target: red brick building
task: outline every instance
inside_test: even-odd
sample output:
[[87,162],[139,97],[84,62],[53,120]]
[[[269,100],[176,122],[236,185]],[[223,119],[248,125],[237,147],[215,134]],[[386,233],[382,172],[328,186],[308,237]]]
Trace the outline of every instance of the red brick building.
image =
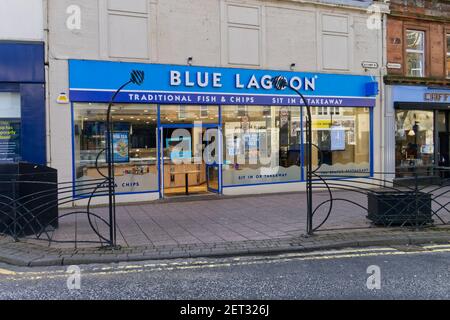
[[395,170],[397,178],[406,178],[417,173],[422,176],[443,176],[437,167],[450,167],[450,0],[390,0],[390,13],[387,18],[386,25],[387,74],[384,80],[386,85],[385,100],[385,126],[386,168]]
[[393,82],[397,81],[415,83],[437,83],[449,86],[450,66],[450,0],[392,0],[390,6],[391,11],[387,21],[387,53],[388,71],[387,82]]

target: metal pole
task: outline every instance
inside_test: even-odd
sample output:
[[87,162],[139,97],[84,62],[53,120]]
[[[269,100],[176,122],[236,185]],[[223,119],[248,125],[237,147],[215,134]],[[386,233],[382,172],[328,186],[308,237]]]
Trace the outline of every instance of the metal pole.
[[113,144],[112,131],[111,113],[111,109],[116,98],[120,91],[125,87],[133,81],[130,80],[124,84],[116,91],[112,97],[108,106],[107,112],[106,125],[106,159],[108,166],[108,197],[110,229],[110,246],[115,248],[116,244],[116,223],[115,200],[115,192],[114,169]]
[[308,160],[307,169],[307,179],[306,183],[307,195],[307,235],[313,235],[313,214],[312,191],[312,178],[313,174],[312,167],[312,122],[310,106],[304,96],[296,89],[290,86],[290,85],[285,77],[280,75],[272,78],[272,85],[278,90],[283,90],[286,88],[288,88],[296,93],[300,96],[307,111],[307,132],[306,130],[307,137],[306,137],[308,146],[307,147],[307,162]]
[[19,198],[17,195],[16,185],[17,181],[14,177],[11,182],[12,182],[12,196],[13,204],[12,202],[13,208],[13,235],[14,241],[18,242],[17,226],[18,222],[17,211],[17,199]]
[[311,111],[310,107],[305,98],[299,91],[295,89],[290,86],[288,86],[290,89],[298,94],[302,100],[307,112],[307,120],[306,124],[307,128],[306,134],[307,146],[307,179],[306,183],[307,195],[307,235],[313,235],[313,215],[312,192],[312,178],[313,174],[312,169],[312,124]]

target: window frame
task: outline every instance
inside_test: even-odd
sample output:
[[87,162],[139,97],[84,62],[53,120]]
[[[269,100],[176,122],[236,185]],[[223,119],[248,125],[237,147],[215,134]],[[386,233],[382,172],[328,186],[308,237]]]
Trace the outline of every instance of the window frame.
[[450,48],[449,50],[450,42],[450,27],[448,28],[446,28],[444,34],[445,39],[444,40],[445,44],[444,48],[445,56],[445,67],[444,74],[445,72],[445,77],[450,79]]
[[[71,140],[72,144],[71,148],[72,156],[72,197],[77,200],[82,199],[86,199],[90,196],[88,191],[85,191],[81,194],[77,193],[77,182],[79,182],[77,175],[77,161],[81,160],[77,158],[76,134],[75,127],[77,120],[76,110],[78,106],[86,106],[94,104],[93,108],[95,109],[96,105],[103,107],[98,110],[106,111],[108,104],[104,102],[97,102],[94,101],[90,102],[70,102],[71,116]],[[160,148],[159,129],[156,135],[156,157],[157,162],[155,164],[157,176],[157,183],[158,187],[156,189],[152,188],[143,190],[123,191],[117,191],[115,195],[128,195],[149,194],[160,193],[159,169],[160,163],[160,157],[159,152]],[[118,106],[119,104],[128,106],[133,105],[141,107],[144,109],[154,106],[156,108],[155,123],[157,129],[159,126],[159,111],[158,113],[159,105],[157,104],[145,104],[123,103],[117,103]],[[102,191],[94,195],[94,197],[102,197],[107,194]],[[130,140],[130,149],[131,145],[131,137]],[[148,124],[144,119],[144,123]],[[104,114],[105,118],[106,119],[106,114]],[[125,109],[129,111],[129,108]],[[101,120],[105,122],[106,120]]]
[[[427,66],[427,30],[413,26],[406,26],[404,30],[404,41],[405,45],[404,46],[405,68],[404,72],[406,77],[426,77],[428,69]],[[408,70],[407,61],[407,57],[409,53],[423,54],[422,55],[422,64],[423,62],[422,74],[423,75],[419,76],[410,75],[410,72]],[[419,32],[423,34],[423,49],[421,50],[413,49],[409,49],[407,46],[407,40],[408,32]]]

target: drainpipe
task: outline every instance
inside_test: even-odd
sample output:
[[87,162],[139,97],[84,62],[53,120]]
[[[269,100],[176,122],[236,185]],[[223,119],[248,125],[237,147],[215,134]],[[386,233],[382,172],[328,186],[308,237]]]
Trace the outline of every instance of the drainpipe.
[[43,0],[44,30],[45,62],[45,96],[46,130],[46,158],[47,166],[51,166],[52,161],[51,158],[51,136],[50,99],[50,83],[49,52],[49,0]]
[[[381,29],[382,41],[382,67],[380,70],[380,82],[381,80],[380,89],[381,117],[381,156],[382,154],[381,165],[382,163],[381,170],[382,172],[386,172],[387,167],[386,154],[385,156],[386,148],[386,138],[392,136],[385,131],[393,129],[386,126],[387,117],[386,116],[386,100],[385,91],[384,77],[387,72],[387,23],[387,13],[383,13],[382,18]],[[386,178],[385,174],[383,174],[381,179],[385,180]],[[390,176],[388,173],[388,179]],[[387,150],[388,152],[391,150]]]

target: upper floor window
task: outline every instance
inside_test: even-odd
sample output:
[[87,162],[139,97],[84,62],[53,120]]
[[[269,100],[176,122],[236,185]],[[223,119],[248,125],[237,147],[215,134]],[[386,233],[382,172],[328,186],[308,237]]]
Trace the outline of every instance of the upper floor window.
[[447,77],[449,77],[450,79],[450,33],[447,33],[446,37],[447,39],[447,53],[446,57],[447,61]]
[[425,31],[410,30],[406,30],[406,76],[422,77],[426,76],[425,75]]

